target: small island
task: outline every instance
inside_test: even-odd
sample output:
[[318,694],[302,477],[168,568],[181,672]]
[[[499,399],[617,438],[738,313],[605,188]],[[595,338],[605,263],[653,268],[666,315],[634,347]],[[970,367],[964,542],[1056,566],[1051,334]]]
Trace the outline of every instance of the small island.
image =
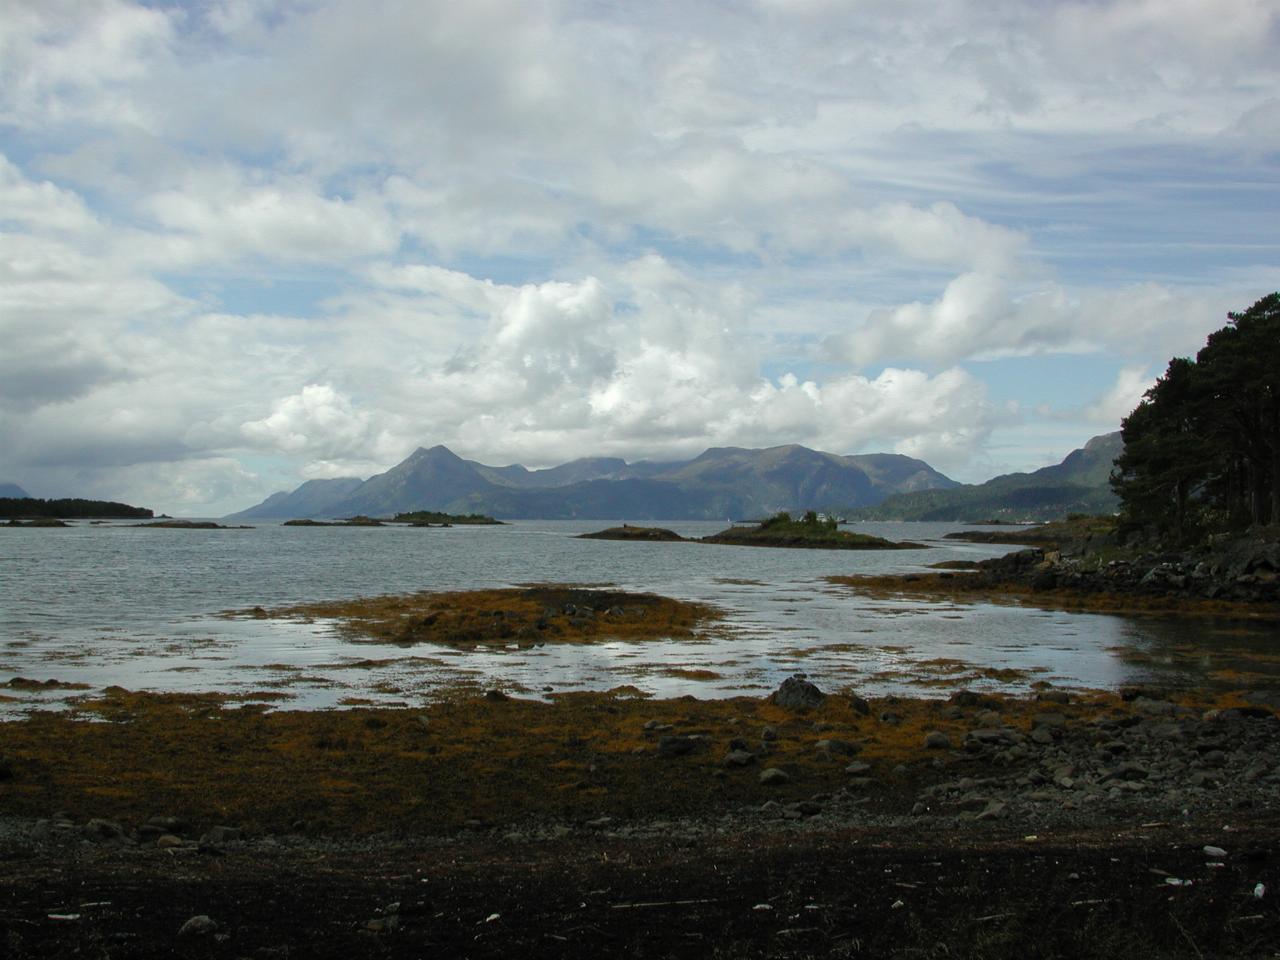
[[416,527],[450,527],[456,525],[502,525],[503,522],[492,517],[478,514],[458,515],[426,510],[400,513],[389,519],[372,517],[361,515],[333,521],[324,521],[307,518],[290,519],[284,522],[281,526],[302,527],[377,527],[391,525],[404,525]]
[[409,645],[425,643],[465,650],[518,648],[526,649],[547,644],[583,644],[617,640],[664,640],[689,638],[705,626],[720,619],[722,613],[710,605],[674,599],[654,594],[556,585],[370,597],[302,604],[269,610],[259,607],[225,613],[230,617],[293,619],[321,618],[334,621],[356,641]]
[[503,521],[498,520],[491,516],[479,514],[451,514],[435,511],[420,510],[418,511],[398,513],[391,522],[420,526],[485,525],[502,525]]
[[621,526],[579,535],[578,539],[590,539],[657,542],[688,542],[688,538],[683,537],[671,530],[665,528],[639,527],[624,524]]
[[134,528],[149,528],[190,530],[231,529],[254,529],[248,526],[228,526],[212,521],[179,520],[171,518],[154,522],[129,525]]
[[685,538],[665,528],[634,527],[626,525],[580,535],[578,539],[596,539],[653,542],[685,542],[782,548],[862,550],[897,549],[921,549],[924,545],[912,542],[896,542],[875,536],[839,530],[836,519],[820,517],[815,511],[809,511],[798,520],[784,511],[753,525],[732,526],[716,534],[701,538]]
[[734,526],[714,535],[702,538],[702,542],[707,543],[784,548],[865,550],[892,549],[921,549],[923,545],[912,542],[897,542],[874,536],[839,530],[837,521],[832,518],[823,518],[813,511],[808,511],[799,519],[794,519],[785,510],[753,526]]
[[333,521],[320,521],[308,518],[291,519],[284,522],[281,526],[296,527],[379,527],[385,525],[384,521],[364,516],[357,516],[341,520]]

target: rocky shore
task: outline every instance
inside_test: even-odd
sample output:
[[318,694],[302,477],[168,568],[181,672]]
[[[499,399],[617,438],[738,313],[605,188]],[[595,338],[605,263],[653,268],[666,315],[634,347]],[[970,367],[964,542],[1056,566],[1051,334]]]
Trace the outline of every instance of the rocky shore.
[[[1280,727],[1274,694],[1242,693],[1210,701],[1133,690],[1120,696],[1043,687],[1020,699],[960,691],[940,702],[824,693],[797,676],[766,699],[704,702],[585,696],[542,705],[498,695],[458,701],[436,710],[363,710],[318,714],[268,714],[119,695],[98,724],[36,716],[11,726],[0,778],[5,815],[0,821],[0,932],[12,956],[407,956],[434,949],[487,957],[514,949],[545,956],[1025,956],[1032,936],[1037,956],[1107,956],[1141,947],[1161,956],[1272,957],[1280,926]],[[105,725],[110,738],[83,740]]]
[[1031,544],[1030,548],[975,564],[975,579],[989,586],[1006,583],[1042,590],[1073,590],[1081,592],[1196,598],[1258,604],[1280,604],[1280,528],[1258,528],[1241,534],[1212,536],[1203,544],[1187,549],[1150,549],[1139,543],[1124,546],[1112,526],[1083,519],[1075,522],[1065,522],[1006,533],[986,531],[949,535],[955,538]]
[[[1132,548],[1118,550],[1105,534],[1096,542],[1049,539],[1045,546],[1033,546],[979,562],[951,561],[934,565],[943,572],[877,576],[835,576],[828,579],[861,591],[884,595],[964,598],[1103,612],[1203,615],[1254,620],[1280,618],[1280,531],[1273,528],[1241,536],[1219,538],[1202,547],[1181,551],[1148,551]],[[1035,541],[1036,533],[1023,531],[1019,542]]]

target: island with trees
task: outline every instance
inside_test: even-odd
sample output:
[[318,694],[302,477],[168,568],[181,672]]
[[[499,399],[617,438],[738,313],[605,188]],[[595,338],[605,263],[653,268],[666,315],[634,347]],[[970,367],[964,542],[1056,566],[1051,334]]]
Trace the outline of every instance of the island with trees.
[[122,519],[151,519],[155,516],[152,510],[133,506],[123,503],[76,498],[53,499],[0,497],[0,518],[15,520]]
[[923,545],[909,542],[895,542],[879,537],[840,530],[837,519],[823,516],[811,510],[799,518],[793,518],[789,512],[783,511],[757,523],[734,525],[716,534],[700,538],[685,538],[665,528],[636,527],[627,525],[581,535],[579,539],[596,539],[653,542],[681,541],[712,544],[785,548],[862,550],[893,549],[916,549]]

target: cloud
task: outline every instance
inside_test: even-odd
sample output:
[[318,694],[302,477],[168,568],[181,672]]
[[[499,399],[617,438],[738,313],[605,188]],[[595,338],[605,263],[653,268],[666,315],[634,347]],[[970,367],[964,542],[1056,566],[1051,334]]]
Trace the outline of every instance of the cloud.
[[47,0],[19,0],[5,5],[0,45],[0,122],[18,127],[37,128],[52,123],[72,122],[150,125],[152,121],[141,100],[129,94],[133,85],[146,80],[152,68],[166,59],[175,38],[174,24],[166,12],[116,0]]
[[1192,353],[1226,315],[1272,289],[1277,250],[1269,217],[1277,135],[1277,7],[1266,0],[928,3],[924,0],[661,5],[494,1],[405,5],[394,0],[225,0],[170,6],[113,0],[15,0],[0,7],[0,365],[0,447],[8,463],[94,488],[164,476],[188,496],[242,497],[253,484],[387,467],[421,442],[446,442],[477,457],[542,465],[579,454],[683,457],[707,445],[800,442],[833,450],[896,449],[959,468],[983,461],[991,433],[1037,401],[1037,358],[1066,351],[1125,365],[1118,381],[1070,415],[1103,424],[1171,354]]
[[1152,351],[1194,351],[1207,332],[1215,328],[1238,294],[1215,291],[1197,293],[1177,292],[1158,284],[1137,284],[1111,289],[1072,291],[1053,283],[1019,295],[1005,277],[983,273],[964,273],[948,283],[942,295],[932,303],[916,302],[873,310],[860,327],[828,338],[828,346],[853,364],[868,365],[910,355],[937,363],[1061,352],[1087,353],[1113,350],[1131,356]]
[[325,457],[348,454],[364,443],[369,431],[369,415],[354,408],[349,398],[338,394],[329,384],[312,384],[306,386],[298,393],[278,401],[269,417],[244,423],[240,429],[250,443],[273,452]]
[[304,182],[282,178],[270,183],[251,183],[233,172],[219,172],[191,178],[179,188],[156,193],[146,200],[145,210],[165,232],[164,244],[186,249],[184,258],[197,263],[253,257],[287,260],[333,262],[392,252],[399,243],[398,230],[376,199],[366,197],[346,198],[325,196]]
[[1119,371],[1115,383],[1108,391],[1084,408],[1083,415],[1088,421],[1114,428],[1137,407],[1146,392],[1155,383],[1155,377],[1151,376],[1146,366],[1126,366]]

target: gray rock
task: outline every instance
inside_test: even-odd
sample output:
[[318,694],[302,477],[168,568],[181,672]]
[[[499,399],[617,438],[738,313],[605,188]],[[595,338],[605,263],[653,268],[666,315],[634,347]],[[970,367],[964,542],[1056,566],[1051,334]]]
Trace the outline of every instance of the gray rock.
[[952,745],[950,738],[946,733],[935,730],[929,732],[924,739],[924,746],[928,749],[950,749]]
[[1007,805],[1002,801],[993,799],[977,814],[976,819],[982,821],[986,821],[1000,819],[1003,815]]
[[761,732],[761,741],[776,741],[778,738],[778,732],[775,727],[770,725],[764,727]]
[[861,776],[871,771],[871,764],[864,761],[855,761],[845,766],[845,772],[855,776]]
[[1064,730],[1067,725],[1067,719],[1064,714],[1056,712],[1044,712],[1034,715],[1031,722],[1033,729],[1042,727],[1054,730]]
[[195,938],[208,936],[217,932],[218,924],[207,915],[196,915],[188,919],[181,927],[178,932],[178,937],[189,938]]
[[1219,782],[1217,777],[1214,773],[1207,771],[1199,770],[1191,773],[1188,778],[1188,783],[1196,787],[1209,787],[1216,786]]
[[213,826],[201,838],[202,843],[214,845],[220,845],[239,842],[244,838],[241,828],[226,826]]
[[659,738],[657,750],[658,755],[664,757],[675,757],[687,755],[707,745],[707,737],[700,735],[664,735]]
[[752,764],[756,761],[756,755],[746,750],[737,749],[731,751],[726,754],[722,762],[725,767],[743,767]]
[[823,808],[819,803],[812,801],[801,801],[786,806],[785,811],[794,811],[801,817],[810,817],[815,816],[821,813]]
[[763,770],[759,776],[759,782],[763,785],[782,785],[790,782],[792,777],[784,771],[775,767],[771,767]]
[[1201,756],[1200,763],[1207,767],[1216,768],[1220,768],[1224,766],[1226,762],[1226,753],[1221,750],[1211,750]]
[[1009,745],[1015,742],[1012,732],[1004,728],[979,728],[971,731],[966,735],[964,743],[965,749],[972,751],[980,750],[985,747],[992,747]]
[[122,842],[127,839],[124,829],[118,822],[100,818],[93,818],[82,826],[80,832],[85,839],[95,843],[105,843]]
[[775,705],[787,709],[801,711],[815,709],[825,701],[826,696],[817,686],[805,679],[803,673],[785,679],[780,687],[769,698]]

